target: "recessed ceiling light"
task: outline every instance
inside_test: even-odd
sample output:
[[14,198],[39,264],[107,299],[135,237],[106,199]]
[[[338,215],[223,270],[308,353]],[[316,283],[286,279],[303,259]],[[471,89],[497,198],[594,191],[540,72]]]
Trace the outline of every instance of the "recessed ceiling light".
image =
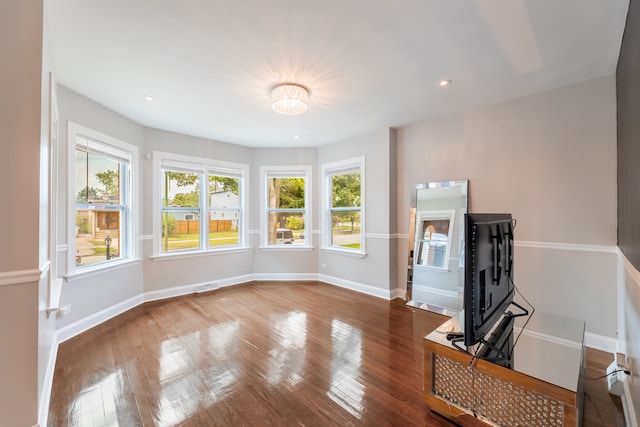
[[148,101],[153,101],[153,97],[150,95],[146,95],[145,94],[144,99]]
[[440,87],[444,87],[449,85],[453,82],[449,79],[443,79],[438,82],[438,84]]
[[297,139],[295,140],[299,139],[299,135],[294,135],[294,139]]

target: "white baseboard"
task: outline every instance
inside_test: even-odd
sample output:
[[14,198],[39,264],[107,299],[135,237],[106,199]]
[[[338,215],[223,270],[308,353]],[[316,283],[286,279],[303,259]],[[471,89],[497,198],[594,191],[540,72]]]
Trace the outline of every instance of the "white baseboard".
[[313,281],[318,280],[318,274],[314,273],[293,273],[289,274],[273,273],[259,273],[252,275],[254,277],[250,280],[273,281]]
[[[149,302],[196,293],[203,292],[203,286],[207,290],[213,290],[248,282],[255,280],[261,280],[255,278],[255,275],[244,275],[222,279],[213,280],[206,282],[175,287],[156,291],[146,292],[144,295],[144,302]],[[264,280],[295,280],[293,279],[261,279]]]
[[389,300],[391,299],[391,291],[356,282],[322,274],[317,274],[317,280],[333,285],[377,297]]
[[196,293],[198,286],[202,286],[204,284],[191,284],[154,291],[147,292],[143,294],[143,302],[148,302],[161,300],[185,295],[189,294]]
[[618,344],[618,340],[617,339],[604,336],[588,332],[585,332],[585,342],[587,347],[593,348],[614,354],[616,353]]
[[61,343],[83,332],[104,322],[137,306],[143,303],[144,299],[143,295],[139,295],[134,297],[79,320],[57,330],[57,342]]
[[405,299],[406,297],[406,289],[402,288],[394,288],[390,293],[390,299],[398,299],[396,298]]
[[623,381],[623,393],[621,397],[625,419],[625,423],[627,427],[638,427],[638,421],[636,418],[634,405],[628,380]]

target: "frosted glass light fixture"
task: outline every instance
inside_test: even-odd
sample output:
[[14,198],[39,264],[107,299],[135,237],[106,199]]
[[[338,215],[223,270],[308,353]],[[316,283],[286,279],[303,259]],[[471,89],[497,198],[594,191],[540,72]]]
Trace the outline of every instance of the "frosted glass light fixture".
[[275,87],[272,92],[272,106],[273,110],[281,114],[288,115],[295,115],[300,114],[306,111],[308,107],[309,97],[309,90],[303,86],[297,84],[287,83]]

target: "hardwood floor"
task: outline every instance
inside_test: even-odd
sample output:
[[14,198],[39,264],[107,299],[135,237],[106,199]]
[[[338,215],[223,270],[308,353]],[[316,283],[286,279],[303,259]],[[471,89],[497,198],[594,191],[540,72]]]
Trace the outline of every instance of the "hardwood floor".
[[[404,306],[403,300],[387,301],[317,282],[252,282],[247,284],[169,300],[144,304],[61,344],[59,348],[50,405],[48,426],[271,426],[447,426],[451,424],[430,411],[422,400],[423,362],[422,337],[446,320],[443,316]],[[585,426],[616,426],[621,412],[607,392],[605,379],[585,382]],[[588,349],[586,377],[600,377],[611,360],[608,354]]]

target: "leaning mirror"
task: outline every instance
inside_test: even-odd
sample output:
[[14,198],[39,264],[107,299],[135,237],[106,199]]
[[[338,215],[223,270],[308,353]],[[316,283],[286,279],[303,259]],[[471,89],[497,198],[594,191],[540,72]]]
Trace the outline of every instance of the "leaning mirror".
[[468,208],[468,180],[457,180],[418,184],[412,200],[409,237],[409,255],[407,289],[407,305],[448,315],[452,315],[462,310],[464,285],[464,216]]

